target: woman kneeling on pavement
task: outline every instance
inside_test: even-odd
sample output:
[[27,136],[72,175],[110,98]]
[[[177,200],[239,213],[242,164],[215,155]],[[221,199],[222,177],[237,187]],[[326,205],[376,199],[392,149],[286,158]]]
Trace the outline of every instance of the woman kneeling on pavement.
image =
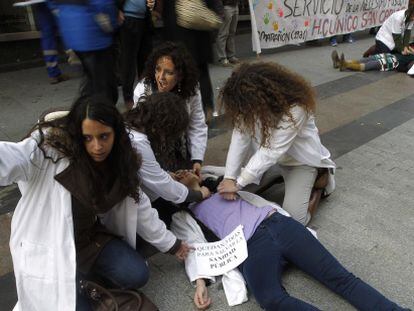
[[[261,63],[243,64],[237,68],[226,82],[220,93],[220,100],[234,127],[226,162],[226,167],[224,179],[217,189],[227,199],[235,199],[236,192],[251,183],[259,183],[263,174],[272,166],[276,164],[280,166],[285,184],[285,193],[283,207],[296,220],[303,224],[307,224],[310,220],[313,210],[309,208],[310,202],[317,202],[323,194],[330,194],[334,188],[333,171],[336,165],[330,158],[330,153],[321,143],[317,128],[315,124],[315,97],[311,86],[302,77],[275,63]],[[254,153],[244,168],[240,174],[243,161],[248,153]]]
[[[233,201],[226,200],[217,193],[200,203],[190,205],[191,212],[206,226],[211,229],[218,238],[223,239],[237,227],[242,224],[244,236],[247,242],[248,258],[238,267],[244,278],[248,287],[261,307],[266,310],[301,310],[320,310],[306,302],[289,295],[282,284],[282,275],[287,264],[292,263],[298,268],[311,276],[342,297],[359,310],[372,311],[386,310],[390,311],[409,310],[399,306],[385,297],[375,289],[348,271],[314,236],[311,232],[277,205],[251,193],[240,191],[237,198]],[[197,307],[204,309],[208,307],[211,302],[203,276],[198,276],[194,300]],[[186,230],[191,235],[197,234],[197,230],[191,230],[191,222],[183,222],[175,224],[184,238]],[[198,178],[193,175],[191,183],[188,176],[184,177],[194,190],[199,189]],[[191,253],[186,261],[186,265],[196,263],[191,257],[195,255]],[[186,271],[197,271],[197,268],[186,267]],[[174,220],[185,219],[190,219],[185,217],[178,217]]]
[[[199,176],[207,145],[207,137],[208,131],[202,106],[202,101],[198,84],[198,74],[196,66],[190,55],[184,47],[170,42],[166,42],[153,51],[146,63],[143,76],[143,80],[136,86],[134,93],[134,100],[136,104],[140,97],[145,95],[149,95],[155,92],[171,92],[176,94],[186,101],[187,109],[189,117],[189,123],[182,141],[177,147],[178,151],[183,155],[178,168],[192,168]],[[168,170],[174,171],[178,167],[172,167]]]
[[73,106],[68,115],[38,123],[28,137],[18,143],[0,142],[0,185],[5,186],[17,181],[22,196],[13,214],[10,245],[13,261],[18,298],[17,310],[92,310],[88,300],[80,289],[80,280],[98,277],[105,287],[131,289],[142,287],[147,282],[149,274],[147,263],[134,249],[137,233],[161,251],[172,253],[184,260],[189,250],[188,246],[176,238],[159,219],[156,211],[152,209],[148,198],[139,188],[139,178],[140,156],[133,149],[122,118],[116,108],[102,100],[81,97]]
[[142,155],[142,164],[139,172],[142,183],[142,188],[151,200],[153,207],[157,209],[160,217],[168,226],[171,222],[171,215],[177,211],[177,204],[195,202],[199,202],[211,194],[205,186],[198,191],[191,190],[183,184],[177,181],[174,168],[179,168],[181,156],[176,148],[176,142],[180,140],[185,133],[189,125],[189,118],[185,101],[179,95],[169,92],[162,92],[139,98],[138,105],[125,115],[127,126],[131,128],[130,135],[133,146]]

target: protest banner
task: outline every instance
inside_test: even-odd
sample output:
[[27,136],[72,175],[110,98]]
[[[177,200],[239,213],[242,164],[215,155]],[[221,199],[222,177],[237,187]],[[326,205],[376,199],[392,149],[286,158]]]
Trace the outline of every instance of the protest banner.
[[289,44],[295,44],[311,40],[329,37],[336,35],[345,34],[381,25],[393,12],[408,8],[408,0],[249,0],[249,4],[251,16],[253,50],[260,54],[262,48],[273,48]]
[[223,239],[219,241],[211,243],[195,243],[193,246],[194,248],[198,274],[208,276],[216,276],[221,275],[239,266],[248,256],[247,245],[242,228],[242,225],[240,225]]

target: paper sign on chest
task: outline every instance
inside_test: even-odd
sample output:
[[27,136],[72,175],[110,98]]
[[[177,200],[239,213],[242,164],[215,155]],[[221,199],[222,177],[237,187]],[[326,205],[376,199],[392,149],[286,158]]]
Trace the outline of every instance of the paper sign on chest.
[[248,256],[246,240],[242,229],[242,225],[239,225],[228,235],[223,239],[219,241],[211,243],[197,243],[193,245],[195,249],[195,253],[198,275],[215,276],[221,275],[239,266]]

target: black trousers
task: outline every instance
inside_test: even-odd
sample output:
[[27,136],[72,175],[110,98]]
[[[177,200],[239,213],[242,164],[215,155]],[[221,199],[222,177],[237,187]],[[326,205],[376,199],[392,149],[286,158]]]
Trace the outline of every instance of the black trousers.
[[140,19],[126,16],[120,31],[121,41],[121,74],[122,88],[124,101],[131,101],[133,98],[133,90],[136,74],[140,77],[143,71],[145,62],[152,50],[152,29],[146,18],[144,19]]
[[116,77],[114,70],[114,52],[112,47],[108,47],[108,48],[100,50],[83,52],[75,51],[82,64],[84,72],[84,78],[80,86],[80,96],[102,96],[115,105],[116,105],[118,98],[118,93]]

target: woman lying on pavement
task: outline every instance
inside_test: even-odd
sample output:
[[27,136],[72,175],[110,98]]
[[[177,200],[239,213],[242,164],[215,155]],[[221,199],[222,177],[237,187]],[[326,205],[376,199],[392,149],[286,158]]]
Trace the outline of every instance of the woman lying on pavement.
[[162,93],[156,93],[139,99],[138,105],[130,111],[126,113],[125,118],[127,126],[131,128],[130,136],[133,146],[142,156],[142,164],[139,171],[140,177],[142,181],[142,189],[149,197],[152,203],[152,206],[158,210],[160,217],[168,226],[171,221],[171,215],[178,210],[175,205],[185,202],[199,202],[210,195],[209,190],[205,187],[200,188],[200,192],[189,189],[183,184],[174,180],[175,176],[174,173],[168,173],[162,168],[177,167],[177,155],[176,142],[179,141],[189,126],[189,118],[185,101],[179,96],[173,93],[167,92]]
[[[244,277],[248,287],[261,307],[266,310],[317,310],[319,309],[299,299],[290,296],[282,286],[281,279],[284,268],[287,264],[291,263],[317,280],[342,297],[359,310],[384,311],[410,310],[399,306],[385,297],[380,293],[345,269],[329,251],[321,244],[308,229],[292,218],[282,209],[277,205],[248,192],[240,191],[237,199],[233,201],[225,200],[217,193],[200,203],[190,205],[191,212],[221,239],[228,235],[239,225],[243,225],[243,230],[248,250],[248,258],[238,267]],[[203,279],[198,277],[194,301],[199,308],[207,308],[211,301]],[[193,189],[199,189],[198,180],[194,175],[192,181]],[[180,224],[181,235],[185,236],[186,225]],[[194,255],[190,253],[185,263]]]
[[[330,158],[330,153],[321,143],[317,128],[315,124],[315,98],[313,90],[309,83],[301,76],[290,71],[279,64],[260,62],[261,63],[243,64],[234,71],[221,90],[220,99],[226,114],[230,118],[234,128],[226,162],[226,169],[224,179],[218,188],[219,192],[227,199],[234,199],[237,191],[251,183],[259,184],[264,173],[276,163],[280,166],[285,185],[285,192],[283,208],[291,214],[293,218],[303,224],[307,224],[310,220],[312,209],[308,208],[314,196],[331,193],[334,188],[333,171],[336,165]],[[246,154],[253,153],[245,167],[241,170]],[[315,188],[315,181],[325,180],[324,184]]]
[[172,253],[184,260],[189,250],[188,246],[176,238],[159,219],[156,211],[152,209],[148,198],[139,188],[139,177],[140,157],[132,147],[123,119],[115,107],[102,100],[80,97],[66,116],[38,123],[28,137],[17,143],[0,141],[0,185],[5,186],[17,181],[22,196],[13,214],[10,244],[18,297],[17,310],[92,310],[88,300],[80,290],[80,280],[95,277],[102,279],[107,287],[135,289],[144,285],[148,279],[148,267],[146,261],[134,250],[137,233],[161,251]]

